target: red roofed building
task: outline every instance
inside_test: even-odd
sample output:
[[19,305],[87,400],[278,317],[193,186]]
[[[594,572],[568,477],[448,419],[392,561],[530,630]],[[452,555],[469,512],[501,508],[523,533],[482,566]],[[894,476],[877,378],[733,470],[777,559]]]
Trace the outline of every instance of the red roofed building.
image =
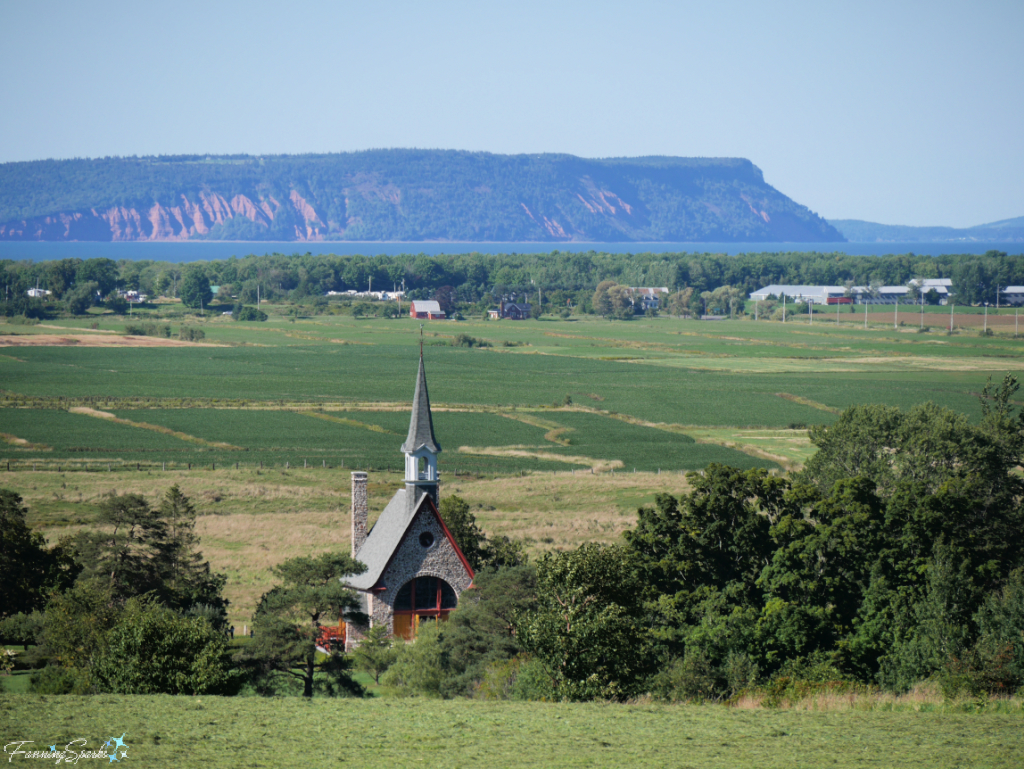
[[410,317],[429,320],[438,319],[445,319],[445,314],[438,302],[433,300],[413,300],[410,305]]

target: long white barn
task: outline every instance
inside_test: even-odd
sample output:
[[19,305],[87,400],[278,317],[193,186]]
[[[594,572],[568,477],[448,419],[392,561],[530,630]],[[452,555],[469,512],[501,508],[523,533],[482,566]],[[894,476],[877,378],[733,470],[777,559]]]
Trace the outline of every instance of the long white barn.
[[[933,291],[939,296],[939,304],[945,305],[953,295],[951,279],[913,279],[905,286],[880,286],[873,291],[869,286],[854,286],[848,290],[843,286],[772,284],[750,294],[750,301],[761,301],[771,298],[779,299],[784,295],[788,301],[802,303],[811,302],[815,304],[828,305],[853,303],[858,304],[904,304],[909,302],[908,296],[912,287],[920,286],[922,292],[926,294]],[[1024,295],[1019,295],[1021,303],[1024,303]]]

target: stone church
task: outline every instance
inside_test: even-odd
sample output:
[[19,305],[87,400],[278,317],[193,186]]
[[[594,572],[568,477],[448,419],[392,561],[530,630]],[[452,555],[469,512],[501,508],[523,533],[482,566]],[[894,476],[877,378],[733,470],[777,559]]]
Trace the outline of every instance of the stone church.
[[[386,624],[392,634],[411,640],[415,637],[418,626],[425,621],[444,621],[457,605],[460,594],[471,585],[475,574],[439,514],[437,455],[442,450],[434,435],[423,357],[421,350],[408,435],[400,450],[405,454],[405,486],[397,491],[371,530],[367,531],[368,509],[367,472],[352,472],[352,556],[368,567],[363,574],[345,579],[346,585],[357,590],[372,626]],[[346,628],[346,649],[354,648],[362,637],[361,629],[350,624]]]

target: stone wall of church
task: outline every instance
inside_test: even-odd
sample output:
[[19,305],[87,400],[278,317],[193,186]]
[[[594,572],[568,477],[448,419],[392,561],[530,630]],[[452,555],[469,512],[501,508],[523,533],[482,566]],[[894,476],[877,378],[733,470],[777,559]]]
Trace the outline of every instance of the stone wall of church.
[[[393,604],[399,590],[412,578],[420,576],[431,576],[441,578],[450,585],[458,597],[473,582],[456,551],[447,538],[439,522],[429,509],[423,508],[408,530],[380,581],[387,586],[386,590],[374,595],[372,605],[373,624],[386,623],[392,633]],[[419,542],[423,532],[429,532],[433,538],[433,544],[426,548]]]

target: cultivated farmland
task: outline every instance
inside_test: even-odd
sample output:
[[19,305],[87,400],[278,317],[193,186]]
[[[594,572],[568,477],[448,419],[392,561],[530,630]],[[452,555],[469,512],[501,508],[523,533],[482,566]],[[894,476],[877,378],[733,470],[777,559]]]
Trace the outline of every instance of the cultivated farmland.
[[[979,418],[978,395],[988,379],[1024,371],[1024,342],[1005,334],[956,333],[829,322],[826,315],[812,324],[727,321],[708,323],[662,317],[619,322],[591,319],[424,323],[424,352],[441,453],[442,492],[464,495],[488,533],[525,536],[534,550],[571,547],[583,540],[614,541],[658,490],[677,493],[685,488],[683,473],[716,461],[740,467],[794,468],[810,455],[806,427],[831,423],[842,409],[858,403],[884,403],[904,408],[929,400]],[[123,323],[104,319],[97,330],[69,320],[39,326],[0,326],[0,336],[21,343],[0,351],[0,471],[10,470],[2,484],[25,496],[35,523],[53,540],[91,519],[102,494],[137,490],[154,501],[175,482],[197,501],[205,550],[218,568],[228,571],[233,623],[242,624],[270,580],[269,567],[303,550],[347,549],[348,469],[372,469],[371,519],[398,485],[419,346],[419,321],[324,316],[293,320],[272,309],[269,323],[241,325],[226,318],[197,321],[206,333],[203,345],[109,347],[102,340],[122,339]],[[67,333],[97,337],[96,345],[32,346],[32,338]],[[470,349],[451,345],[459,333],[491,344]]]

